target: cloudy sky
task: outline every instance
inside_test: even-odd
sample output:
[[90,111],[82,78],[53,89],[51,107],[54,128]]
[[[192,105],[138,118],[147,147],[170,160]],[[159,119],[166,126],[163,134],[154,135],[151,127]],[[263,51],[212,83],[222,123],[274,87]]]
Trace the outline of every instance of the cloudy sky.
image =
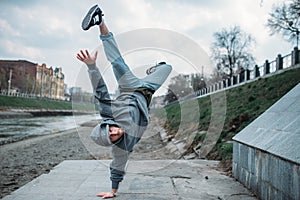
[[[88,49],[92,51],[99,48],[98,29],[94,28],[86,32],[81,29],[81,22],[88,9],[95,4],[100,5],[105,15],[105,21],[112,32],[129,46],[124,52],[126,59],[131,65],[145,66],[158,61],[151,58],[164,59],[172,63],[175,73],[199,72],[202,66],[207,67],[205,62],[200,64],[197,59],[189,58],[183,54],[188,51],[192,52],[198,48],[204,50],[199,54],[210,56],[210,46],[213,41],[213,33],[232,26],[237,25],[255,38],[256,44],[252,52],[260,66],[266,59],[273,60],[278,53],[287,54],[292,50],[293,45],[286,42],[278,35],[270,36],[269,31],[265,25],[273,4],[277,4],[284,0],[246,0],[164,0],[84,0],[54,0],[50,1],[34,0],[0,0],[0,59],[23,59],[40,64],[45,63],[49,67],[62,67],[66,82],[69,87],[77,85],[77,79],[85,73],[82,65],[76,58],[76,53],[81,49]],[[130,46],[138,40],[159,41],[157,45],[147,48],[149,44],[140,43],[136,46]],[[146,36],[149,30],[155,30],[152,36]],[[189,46],[198,45],[198,46],[189,50]],[[129,37],[130,33],[137,33],[133,37]],[[200,56],[195,56],[199,59],[206,60]],[[180,42],[185,43],[181,48]],[[103,64],[100,59],[98,65]],[[163,41],[164,39],[169,41],[168,43]],[[141,59],[133,59],[137,57]]]

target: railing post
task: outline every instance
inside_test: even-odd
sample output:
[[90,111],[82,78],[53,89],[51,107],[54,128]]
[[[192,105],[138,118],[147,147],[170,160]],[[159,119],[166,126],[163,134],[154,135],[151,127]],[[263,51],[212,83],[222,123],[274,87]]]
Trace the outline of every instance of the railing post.
[[232,86],[232,77],[229,77],[228,80],[228,87]]
[[222,80],[223,84],[223,88],[226,88],[227,87],[226,83],[226,79],[224,79]]
[[246,81],[250,80],[250,70],[248,68],[246,71],[246,78],[245,76]]
[[241,83],[245,81],[245,71],[246,70],[242,69],[239,74],[239,83]]
[[292,64],[291,62],[292,66],[293,66],[299,63],[300,63],[299,60],[300,60],[299,57],[299,51],[297,47],[295,47],[291,54],[292,56]]
[[255,78],[260,77],[260,73],[258,65],[255,65]]
[[270,72],[270,64],[268,60],[266,60],[264,64],[264,75],[271,73]]
[[281,55],[282,54],[278,54],[278,55],[276,59],[276,71],[279,70],[283,69],[283,59]]

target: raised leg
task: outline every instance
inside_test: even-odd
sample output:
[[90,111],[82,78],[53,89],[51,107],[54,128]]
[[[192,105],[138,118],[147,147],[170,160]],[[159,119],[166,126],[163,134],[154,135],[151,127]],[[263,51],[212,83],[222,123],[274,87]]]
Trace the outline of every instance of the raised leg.
[[102,40],[104,48],[105,53],[108,60],[112,65],[114,73],[120,87],[123,88],[133,88],[142,87],[142,83],[140,79],[139,79],[135,76],[127,65],[122,57],[112,33],[110,32],[104,22],[99,26],[100,32],[100,39]]
[[151,89],[155,91],[163,84],[171,72],[172,68],[172,66],[167,64],[162,64],[155,67],[155,71],[144,78],[142,79],[141,80],[145,86],[146,87]]

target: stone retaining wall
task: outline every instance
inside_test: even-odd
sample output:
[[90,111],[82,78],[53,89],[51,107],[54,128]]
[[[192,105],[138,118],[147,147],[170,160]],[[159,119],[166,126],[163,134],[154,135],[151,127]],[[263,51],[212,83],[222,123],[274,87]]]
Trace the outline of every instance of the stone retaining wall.
[[277,200],[300,200],[300,83],[295,87],[265,112],[239,133],[233,138],[234,142],[233,151],[233,176],[256,194],[260,199]]
[[233,161],[233,173],[235,178],[244,185],[256,194],[262,199],[279,200],[279,199],[294,200],[300,200],[300,165],[280,158],[271,154],[262,151],[258,149],[255,149],[243,144],[235,142],[234,144]]

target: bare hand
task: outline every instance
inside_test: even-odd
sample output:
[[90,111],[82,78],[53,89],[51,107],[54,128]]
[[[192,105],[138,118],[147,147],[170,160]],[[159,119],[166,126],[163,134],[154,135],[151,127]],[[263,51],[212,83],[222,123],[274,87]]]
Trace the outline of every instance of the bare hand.
[[80,50],[80,53],[77,54],[77,59],[83,62],[88,65],[90,65],[95,64],[97,57],[98,52],[96,51],[94,55],[91,57],[88,50],[82,51],[84,50]]
[[116,195],[112,192],[99,192],[101,193],[97,194],[98,197],[102,197],[104,199],[110,198],[114,198],[115,196]]

